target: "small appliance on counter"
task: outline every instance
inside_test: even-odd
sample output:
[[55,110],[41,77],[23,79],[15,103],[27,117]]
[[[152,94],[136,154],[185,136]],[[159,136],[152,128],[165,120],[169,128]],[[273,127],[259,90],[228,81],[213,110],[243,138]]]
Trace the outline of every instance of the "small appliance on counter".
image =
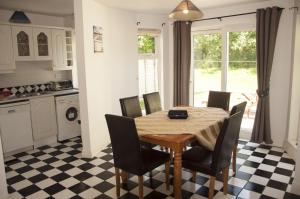
[[55,81],[50,82],[50,90],[55,91],[59,91],[64,90],[73,89],[73,85],[71,80],[66,80],[62,81],[54,82]]

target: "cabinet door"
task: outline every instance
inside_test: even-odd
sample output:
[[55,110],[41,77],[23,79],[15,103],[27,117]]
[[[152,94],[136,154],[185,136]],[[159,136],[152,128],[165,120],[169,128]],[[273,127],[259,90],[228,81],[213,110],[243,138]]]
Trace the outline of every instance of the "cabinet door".
[[54,97],[52,96],[50,97],[38,98],[30,100],[31,112],[32,127],[33,133],[33,137],[35,141],[41,139],[49,137],[57,134],[57,130],[56,115]]
[[33,37],[35,57],[36,60],[51,60],[52,58],[52,46],[51,33],[51,29],[43,28],[33,28]]
[[3,145],[3,149],[4,153],[12,152],[26,147],[33,146],[32,132],[30,116],[30,112],[29,105],[19,105],[15,106],[0,108],[0,128],[2,141]]
[[66,47],[66,43],[65,30],[53,29],[52,30],[52,39],[53,57],[53,68],[58,70],[61,69],[65,69],[67,65],[67,58]]
[[33,42],[32,27],[12,26],[12,33],[14,50],[15,60],[20,61],[30,60],[34,60],[34,53]]
[[0,25],[0,67],[0,73],[3,72],[13,71],[15,69],[15,65],[13,55],[12,36],[11,29],[12,28],[8,25]]

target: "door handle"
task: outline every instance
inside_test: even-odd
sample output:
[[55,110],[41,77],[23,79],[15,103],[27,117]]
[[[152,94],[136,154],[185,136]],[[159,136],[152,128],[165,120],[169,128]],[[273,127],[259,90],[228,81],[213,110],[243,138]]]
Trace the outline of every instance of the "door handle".
[[8,113],[15,113],[17,111],[13,109],[12,110],[8,110]]

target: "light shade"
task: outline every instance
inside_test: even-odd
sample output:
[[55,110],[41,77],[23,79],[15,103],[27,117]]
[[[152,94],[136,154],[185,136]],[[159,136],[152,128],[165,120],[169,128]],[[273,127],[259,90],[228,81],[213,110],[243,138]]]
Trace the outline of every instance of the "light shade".
[[31,23],[31,22],[28,17],[27,17],[23,11],[15,11],[9,20],[10,22],[17,23]]
[[174,20],[177,21],[191,21],[199,19],[204,16],[203,15],[202,11],[195,6],[190,0],[184,0],[169,14],[169,18]]

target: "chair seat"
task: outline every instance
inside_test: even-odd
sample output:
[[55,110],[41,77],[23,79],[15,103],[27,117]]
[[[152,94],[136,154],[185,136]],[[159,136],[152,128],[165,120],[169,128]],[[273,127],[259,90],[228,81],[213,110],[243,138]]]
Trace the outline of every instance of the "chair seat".
[[211,167],[212,161],[212,157],[213,153],[210,151],[200,146],[194,146],[189,150],[185,151],[182,156],[182,163],[183,167],[189,169],[193,171],[197,171],[203,173],[214,176],[216,174],[212,171]]
[[142,154],[143,168],[142,172],[144,172],[136,175],[143,175],[147,172],[151,171],[161,165],[169,161],[170,155],[169,153],[164,152],[152,149],[144,148],[142,148],[141,152]]

